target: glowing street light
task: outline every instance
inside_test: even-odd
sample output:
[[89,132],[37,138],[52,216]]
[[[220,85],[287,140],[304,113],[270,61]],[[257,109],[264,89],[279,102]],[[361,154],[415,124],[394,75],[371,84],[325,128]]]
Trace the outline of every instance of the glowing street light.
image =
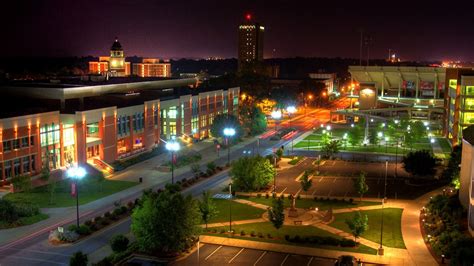
[[168,151],[170,151],[171,155],[171,166],[172,180],[172,184],[174,184],[174,172],[175,156],[175,152],[177,152],[180,148],[180,147],[179,143],[173,140],[168,142],[167,142],[165,146]]
[[[295,114],[297,110],[295,106],[291,105],[286,108],[289,118],[289,126],[291,129],[291,116],[294,112]],[[293,154],[293,136],[291,136],[291,142],[292,140],[291,144],[292,152]]]
[[227,164],[230,165],[230,145],[229,138],[233,137],[236,133],[235,129],[233,128],[224,128],[223,133],[226,138],[226,143],[228,151],[228,160]]
[[430,141],[430,143],[435,143],[435,139],[433,138],[431,138]]
[[79,194],[78,181],[85,177],[86,173],[86,171],[83,167],[76,166],[69,168],[67,171],[67,176],[70,178],[74,179],[73,188],[73,193],[75,194],[76,198],[76,224],[78,228],[79,226],[79,213],[78,194]]
[[274,120],[275,126],[275,131],[277,131],[277,120],[281,119],[282,115],[281,111],[279,110],[274,110],[276,111],[272,111],[271,116],[275,121]]
[[382,132],[378,132],[377,135],[380,139],[381,138],[383,137],[383,133]]

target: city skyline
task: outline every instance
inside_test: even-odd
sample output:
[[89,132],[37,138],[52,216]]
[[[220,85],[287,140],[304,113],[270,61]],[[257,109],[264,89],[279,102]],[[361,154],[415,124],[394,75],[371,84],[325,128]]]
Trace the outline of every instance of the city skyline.
[[118,35],[127,54],[148,57],[177,58],[205,58],[210,57],[237,58],[238,25],[244,20],[246,14],[251,14],[256,21],[266,26],[264,58],[303,56],[310,57],[359,57],[360,30],[364,29],[373,39],[370,52],[372,58],[385,58],[390,48],[404,60],[452,60],[473,61],[474,57],[470,48],[474,42],[472,31],[472,21],[468,21],[467,10],[457,10],[456,20],[444,19],[440,12],[441,6],[403,1],[388,7],[372,2],[364,3],[347,3],[340,6],[335,3],[312,3],[308,1],[274,1],[271,5],[246,1],[230,1],[224,6],[215,1],[189,1],[185,3],[162,3],[139,1],[132,4],[122,1],[83,1],[79,3],[64,3],[60,1],[37,2],[19,1],[7,3],[0,20],[5,25],[12,25],[3,29],[3,36],[8,36],[8,41],[0,43],[0,56],[97,56],[107,50],[111,39]]

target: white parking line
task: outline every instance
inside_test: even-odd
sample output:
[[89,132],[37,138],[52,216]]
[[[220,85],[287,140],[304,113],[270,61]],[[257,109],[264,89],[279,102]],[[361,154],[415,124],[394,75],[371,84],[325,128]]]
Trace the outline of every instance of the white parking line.
[[307,264],[307,266],[309,266],[312,262],[314,258],[315,257],[311,257]]
[[287,188],[286,186],[280,193],[281,194],[285,193],[284,192],[285,190],[286,192]]
[[333,183],[335,183],[337,179],[337,177],[335,177]]
[[230,263],[228,264],[232,263],[233,260],[239,255],[240,255],[245,248],[242,248],[239,252],[230,259],[228,263]]
[[289,256],[289,255],[288,253],[282,262],[281,262],[280,266],[283,266],[285,262]]
[[210,254],[205,258],[205,262],[207,260],[220,249],[223,247],[221,246],[218,247]]
[[322,182],[323,178],[322,176],[319,181],[320,182]]
[[267,252],[268,251],[264,251],[260,257],[255,261],[254,266],[257,265],[257,264],[263,257]]

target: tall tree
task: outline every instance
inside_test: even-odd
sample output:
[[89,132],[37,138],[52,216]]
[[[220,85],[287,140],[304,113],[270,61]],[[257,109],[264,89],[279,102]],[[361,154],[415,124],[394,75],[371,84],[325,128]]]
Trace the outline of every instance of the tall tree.
[[259,134],[265,131],[267,127],[267,120],[265,115],[261,110],[261,109],[254,104],[250,105],[241,105],[239,110],[240,118],[242,122],[244,130],[251,136]]
[[403,164],[403,168],[409,173],[416,176],[426,176],[434,174],[436,165],[438,160],[433,156],[431,152],[427,150],[420,150],[418,151],[410,152],[405,156],[404,156],[402,160]]
[[363,194],[364,194],[369,191],[369,187],[366,182],[366,173],[364,172],[360,172],[360,173],[356,179],[354,181],[354,188],[356,191],[360,196],[360,201],[362,201]]
[[206,225],[206,229],[208,228],[208,224],[209,220],[216,216],[218,212],[215,204],[213,200],[209,191],[204,191],[202,195],[202,199],[199,201],[198,205],[202,220]]
[[284,210],[284,206],[283,199],[279,197],[273,199],[271,208],[268,208],[268,214],[270,222],[273,224],[276,229],[278,229],[282,227],[284,223],[285,217]]
[[84,253],[80,251],[78,252],[73,253],[70,259],[69,265],[72,266],[87,266],[88,262],[88,258],[87,254],[84,254]]
[[340,141],[338,140],[333,140],[328,143],[324,145],[323,146],[321,150],[321,151],[326,158],[331,158],[340,151]]
[[236,189],[247,191],[258,191],[261,189],[266,187],[272,181],[276,174],[276,171],[274,167],[271,162],[267,159],[258,155],[254,157],[240,157],[237,161],[233,162],[230,174],[232,178],[232,182]]
[[312,179],[309,178],[309,172],[307,171],[305,171],[300,180],[300,184],[303,191],[307,194],[307,191],[311,188],[312,184]]
[[131,230],[136,238],[136,242],[140,251],[149,254],[158,253],[173,254],[183,250],[197,234],[199,231],[198,225],[200,220],[199,213],[195,200],[190,196],[185,197],[170,185],[163,191],[159,193],[148,193],[143,196],[138,206],[133,210],[132,219]]
[[348,134],[348,139],[349,143],[353,146],[356,146],[361,144],[363,139],[363,129],[359,126],[355,126],[351,128]]
[[345,221],[349,228],[356,241],[368,228],[368,217],[367,215],[363,215],[359,212],[357,212],[352,219],[348,219]]

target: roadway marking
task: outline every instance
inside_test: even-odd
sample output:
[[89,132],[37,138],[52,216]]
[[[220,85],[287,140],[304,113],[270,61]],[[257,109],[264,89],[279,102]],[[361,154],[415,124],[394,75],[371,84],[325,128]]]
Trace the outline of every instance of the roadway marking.
[[230,263],[228,264],[232,263],[232,262],[236,257],[242,253],[245,248],[243,248],[227,262]]
[[222,245],[218,247],[214,250],[214,251],[205,258],[205,262],[207,260],[219,250],[223,247]]
[[335,166],[336,165],[336,161],[333,161],[332,167],[333,166]]
[[309,266],[312,262],[314,258],[315,257],[311,257],[308,263],[307,262],[307,266]]
[[44,260],[40,259],[30,258],[18,256],[9,256],[5,258],[9,258],[20,259],[26,260],[40,262],[44,262],[49,264],[64,265],[69,265],[66,263],[61,263],[48,260]]
[[290,254],[287,254],[283,261],[281,262],[280,266],[283,266]]
[[322,176],[318,182],[322,182],[323,181],[323,177]]
[[255,261],[254,266],[257,265],[257,264],[264,256],[267,252],[268,251],[264,251],[259,258]]
[[333,183],[335,183],[337,181],[337,177],[335,177]]
[[297,195],[301,192],[302,189],[301,188],[294,194]]
[[280,193],[281,194],[285,193],[284,192],[285,190],[286,192],[287,188],[286,186]]

